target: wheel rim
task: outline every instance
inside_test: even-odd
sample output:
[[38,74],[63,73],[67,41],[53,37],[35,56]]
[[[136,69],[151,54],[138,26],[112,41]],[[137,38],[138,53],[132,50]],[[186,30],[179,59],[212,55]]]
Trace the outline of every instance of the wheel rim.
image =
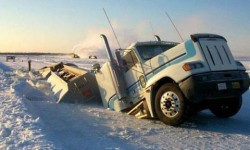
[[179,97],[175,93],[171,91],[168,91],[164,93],[161,97],[160,105],[162,113],[167,117],[171,118],[176,116],[178,114],[180,105],[179,106],[180,102]]

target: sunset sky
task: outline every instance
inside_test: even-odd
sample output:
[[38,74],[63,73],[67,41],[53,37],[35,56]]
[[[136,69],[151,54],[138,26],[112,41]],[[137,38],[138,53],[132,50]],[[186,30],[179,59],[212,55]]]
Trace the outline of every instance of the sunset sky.
[[219,34],[225,37],[234,54],[241,55],[247,55],[250,49],[249,43],[250,39],[250,1],[246,0],[189,0],[185,1],[181,0],[0,0],[0,52],[63,52],[68,53],[73,52],[80,53],[103,50],[103,42],[99,35],[103,33],[107,35],[112,48],[118,48],[107,20],[102,9],[105,8],[113,25],[122,48],[125,48],[135,41],[154,40],[153,34],[157,34],[164,40],[181,42],[165,13],[167,11],[178,28],[184,39],[187,40],[192,33],[212,33]]

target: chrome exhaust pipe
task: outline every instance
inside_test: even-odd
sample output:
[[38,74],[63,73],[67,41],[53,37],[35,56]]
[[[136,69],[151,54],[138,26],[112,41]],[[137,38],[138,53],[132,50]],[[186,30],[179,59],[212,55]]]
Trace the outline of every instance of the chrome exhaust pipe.
[[154,36],[156,40],[157,41],[161,41],[160,37],[158,35],[154,35]]
[[106,49],[109,61],[112,63],[110,64],[114,64],[115,62],[115,61],[112,54],[109,44],[107,38],[104,34],[99,35],[102,37],[100,38],[103,38],[105,46],[106,46]]
[[[103,38],[104,42],[104,43],[106,47],[107,52],[109,61],[110,61],[110,65],[113,75],[112,75],[114,79],[113,82],[116,90],[116,94],[117,94],[119,100],[120,100],[126,97],[127,93],[126,90],[126,86],[123,73],[119,67],[118,63],[115,60],[112,54],[107,38],[104,34],[100,34],[101,38]],[[118,53],[115,54],[118,55]]]

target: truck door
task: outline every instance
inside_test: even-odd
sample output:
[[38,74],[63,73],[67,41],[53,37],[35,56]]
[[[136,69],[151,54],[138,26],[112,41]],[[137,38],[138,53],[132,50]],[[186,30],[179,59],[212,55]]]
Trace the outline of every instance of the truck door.
[[136,56],[135,52],[132,50],[128,52],[126,52],[126,54],[124,56],[125,75],[126,85],[127,83],[128,91],[129,93],[133,92],[134,93],[138,91],[141,87],[139,81],[138,83],[139,77],[143,75],[143,71],[137,57]]

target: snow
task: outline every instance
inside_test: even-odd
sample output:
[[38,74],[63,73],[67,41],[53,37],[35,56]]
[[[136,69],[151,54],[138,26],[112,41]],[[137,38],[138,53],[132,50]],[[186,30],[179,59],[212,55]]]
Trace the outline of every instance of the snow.
[[[93,61],[81,59],[73,59],[68,56],[24,56],[16,56],[16,62],[5,62],[5,56],[0,56],[0,149],[60,149],[64,150],[73,149],[115,149],[119,150],[128,149],[223,149],[250,149],[250,119],[248,114],[250,109],[250,93],[248,90],[243,96],[243,105],[239,113],[234,117],[227,119],[218,119],[206,110],[199,113],[179,127],[175,127],[167,126],[158,120],[150,119],[141,120],[125,114],[116,112],[103,108],[101,103],[93,102],[89,102],[85,104],[57,104],[48,84],[36,71],[46,65],[60,62],[75,63],[81,67],[90,68]],[[248,59],[240,60],[249,70],[250,66],[250,58]],[[28,60],[32,60],[32,71],[28,73]]]

